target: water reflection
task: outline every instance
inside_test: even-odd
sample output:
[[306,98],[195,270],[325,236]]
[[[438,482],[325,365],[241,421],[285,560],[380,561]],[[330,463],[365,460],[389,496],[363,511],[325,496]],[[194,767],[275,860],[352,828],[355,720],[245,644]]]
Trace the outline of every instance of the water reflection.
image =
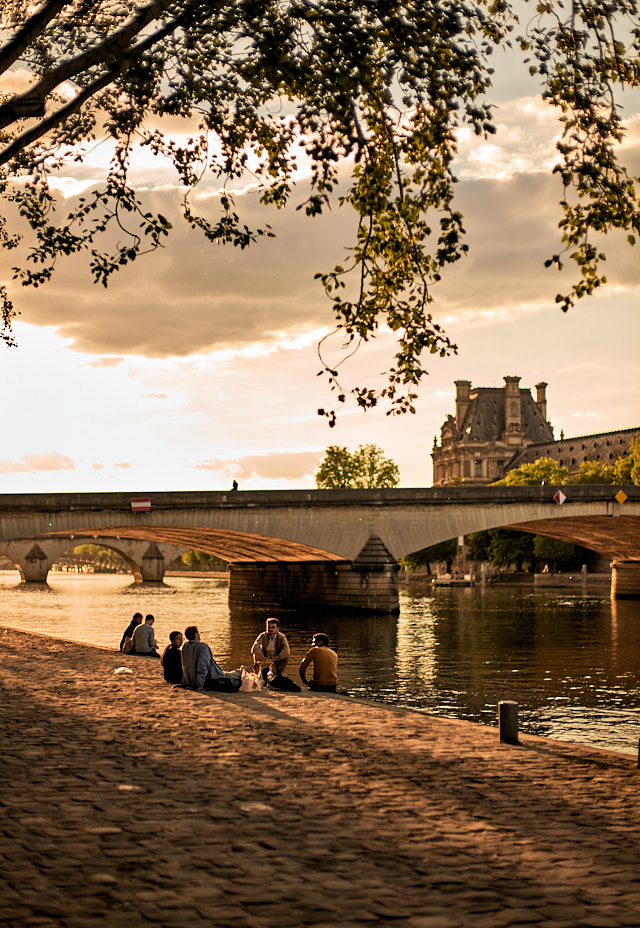
[[[339,655],[340,684],[355,695],[380,699],[424,711],[496,725],[497,701],[511,698],[519,703],[522,730],[635,754],[640,736],[640,603],[558,591],[539,592],[509,588],[463,588],[402,595],[400,615],[348,617],[332,612],[316,618],[302,613],[277,613],[292,647],[291,676],[297,677],[297,664],[308,648],[314,631],[326,631]],[[167,587],[132,587],[127,576],[51,574],[49,588],[17,586],[18,573],[0,573],[0,623],[114,648],[133,611],[154,612],[157,638],[164,644],[170,631],[196,623],[221,664],[228,668],[249,662],[250,645],[264,626],[265,613],[229,611],[225,580],[167,578]]]

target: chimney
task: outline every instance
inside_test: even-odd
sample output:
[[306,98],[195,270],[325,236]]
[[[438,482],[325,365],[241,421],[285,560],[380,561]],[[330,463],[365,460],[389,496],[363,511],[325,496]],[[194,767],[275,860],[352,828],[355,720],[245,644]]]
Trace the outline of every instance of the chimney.
[[536,400],[536,404],[538,407],[545,422],[547,421],[547,411],[546,388],[548,384],[544,382],[541,382],[535,385],[537,393]]
[[505,376],[505,431],[508,433],[519,432],[521,429],[521,401],[519,385],[520,377],[510,376]]
[[456,392],[456,426],[458,430],[461,430],[465,415],[469,405],[470,399],[471,382],[466,380],[455,380]]

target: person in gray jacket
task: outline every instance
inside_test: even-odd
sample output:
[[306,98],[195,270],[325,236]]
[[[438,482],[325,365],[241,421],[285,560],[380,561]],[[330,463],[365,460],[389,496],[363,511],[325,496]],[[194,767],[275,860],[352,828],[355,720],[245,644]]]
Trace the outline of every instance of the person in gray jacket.
[[241,670],[226,672],[217,664],[208,645],[202,641],[197,626],[188,626],[185,630],[186,641],[182,648],[181,654],[182,668],[182,686],[202,692],[209,691],[232,692],[238,692],[241,681]]

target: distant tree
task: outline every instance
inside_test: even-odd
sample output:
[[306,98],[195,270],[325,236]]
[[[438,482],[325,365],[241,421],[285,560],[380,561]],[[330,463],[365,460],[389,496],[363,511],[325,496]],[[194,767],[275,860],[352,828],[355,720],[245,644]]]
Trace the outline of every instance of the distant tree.
[[197,550],[192,550],[186,552],[181,555],[181,561],[187,567],[193,570],[205,570],[226,569],[228,565],[227,562],[213,555]]
[[572,475],[568,478],[567,483],[572,484],[609,484],[613,482],[614,470],[613,466],[599,461],[588,460],[581,463],[577,474]]
[[631,441],[630,450],[630,454],[620,458],[613,464],[613,482],[616,483],[640,485],[640,433],[637,433]]
[[452,565],[458,553],[457,537],[425,548],[406,556],[401,560],[401,564],[408,567],[411,572],[425,566],[430,574],[431,572],[431,563],[445,562],[447,567],[447,571],[451,572]]
[[344,446],[331,445],[326,448],[325,454],[315,474],[316,486],[321,489],[331,489],[354,486],[353,461],[351,452]]
[[518,572],[522,572],[524,562],[528,561],[531,565],[534,559],[533,536],[529,534],[505,529],[490,529],[491,541],[489,547],[489,561],[496,567],[508,567],[514,564]]
[[69,560],[77,565],[84,564],[90,565],[99,570],[117,571],[128,570],[128,566],[125,560],[117,551],[100,545],[87,544],[83,545],[79,545],[69,554]]
[[491,485],[496,486],[517,486],[546,484],[555,485],[562,485],[567,483],[569,479],[568,469],[559,465],[551,459],[542,457],[531,463],[525,464],[508,472],[504,478]]
[[388,488],[397,486],[400,480],[399,468],[392,460],[384,457],[384,450],[372,444],[361,445],[352,453],[345,447],[333,445],[328,447],[315,475],[316,485],[319,489],[333,489],[345,487],[358,488]]
[[576,556],[576,549],[573,544],[557,539],[537,535],[533,537],[533,551],[536,558],[552,564],[552,572],[555,573],[558,563],[564,564],[573,561]]
[[[185,0],[1,0],[0,72],[16,78],[0,96],[0,194],[8,202],[7,219],[16,213],[31,227],[26,256],[16,259],[16,274],[24,285],[38,286],[50,279],[59,256],[85,253],[95,282],[106,284],[112,274],[145,252],[163,246],[172,224],[149,209],[129,174],[136,145],[171,164],[184,194],[183,215],[211,241],[245,248],[259,236],[272,234],[269,225],[247,228],[234,201],[232,188],[255,183],[262,204],[281,207],[289,200],[301,154],[308,167],[310,193],[302,208],[313,217],[337,202],[353,209],[355,236],[345,259],[320,276],[348,354],[386,325],[397,336],[397,352],[382,389],[354,387],[349,392],[364,409],[385,399],[391,412],[411,411],[424,370],[422,354],[445,355],[457,350],[430,313],[434,285],[467,251],[463,216],[457,208],[455,162],[461,130],[488,138],[499,123],[490,96],[496,50],[516,43],[524,53],[523,73],[557,116],[559,127],[554,173],[559,177],[561,246],[545,263],[560,270],[568,261],[578,278],[555,297],[563,311],[604,283],[600,234],[620,229],[632,244],[640,228],[640,197],[624,163],[622,93],[640,80],[640,36],[637,1],[483,0],[461,4],[439,0],[373,2],[369,0],[282,0],[278,2]],[[102,140],[113,157],[96,187],[68,204],[55,196],[55,178],[68,162],[81,164]],[[216,190],[214,214],[198,214],[189,193],[207,176]],[[8,341],[13,310],[6,288],[0,286],[0,308]],[[346,401],[334,364],[321,363],[339,403]],[[0,244],[19,248],[19,235],[0,222]],[[335,410],[318,411],[334,423]]]
[[489,530],[484,530],[478,532],[472,533],[466,537],[466,541],[469,559],[473,561],[481,562],[490,560],[490,556],[489,552],[491,541],[491,535]]

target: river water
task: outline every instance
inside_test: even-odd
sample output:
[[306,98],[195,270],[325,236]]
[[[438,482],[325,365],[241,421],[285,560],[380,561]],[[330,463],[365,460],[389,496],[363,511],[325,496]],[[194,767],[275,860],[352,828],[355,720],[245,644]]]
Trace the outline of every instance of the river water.
[[[584,595],[570,591],[533,592],[528,588],[478,587],[402,593],[400,616],[343,617],[333,612],[319,619],[296,613],[278,614],[293,651],[288,673],[297,680],[297,664],[309,646],[313,631],[326,631],[339,655],[340,685],[353,694],[441,715],[497,726],[497,703],[504,698],[518,701],[521,731],[636,755],[640,736],[640,601],[611,601],[606,593]],[[130,576],[50,573],[48,589],[19,586],[17,572],[0,572],[0,624],[117,649],[124,628],[135,611],[155,613],[156,636],[163,648],[171,631],[196,623],[219,663],[227,670],[249,662],[249,647],[263,626],[264,616],[229,611],[227,580],[169,577],[163,589],[132,585]]]

